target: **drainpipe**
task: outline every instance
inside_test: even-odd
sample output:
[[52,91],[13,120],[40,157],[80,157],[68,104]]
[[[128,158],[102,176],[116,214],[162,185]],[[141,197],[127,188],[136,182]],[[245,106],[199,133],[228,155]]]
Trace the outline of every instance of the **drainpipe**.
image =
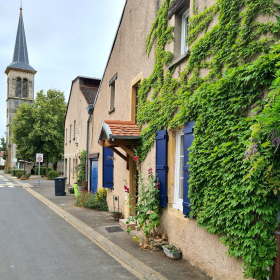
[[88,140],[89,136],[89,125],[91,117],[93,113],[93,108],[94,108],[92,104],[90,105],[86,108],[87,110],[88,115],[87,126],[86,144],[86,168],[85,181],[86,187],[88,190],[88,152],[89,138]]
[[[277,255],[274,261],[273,272],[273,280],[277,280],[280,279],[280,225],[279,225],[278,225],[274,232],[274,237],[276,240],[277,251]],[[277,220],[278,224],[279,224],[280,220],[280,210],[278,210],[277,213]],[[278,202],[280,203],[280,194],[278,194],[277,197]]]

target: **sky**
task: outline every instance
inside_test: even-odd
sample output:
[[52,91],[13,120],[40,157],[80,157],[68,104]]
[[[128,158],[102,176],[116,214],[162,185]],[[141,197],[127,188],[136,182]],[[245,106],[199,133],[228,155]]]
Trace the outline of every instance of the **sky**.
[[[70,0],[22,0],[23,18],[29,58],[29,63],[37,72],[35,76],[35,95],[39,90],[57,89],[64,92],[67,103],[69,96],[72,81],[79,75],[98,78],[102,77],[112,45],[118,26],[125,2],[125,0],[82,0],[78,1]],[[0,113],[0,137],[4,136],[6,129],[6,109],[7,87],[7,76],[4,72],[6,68],[12,61],[17,30],[20,11],[20,0],[0,0]]]

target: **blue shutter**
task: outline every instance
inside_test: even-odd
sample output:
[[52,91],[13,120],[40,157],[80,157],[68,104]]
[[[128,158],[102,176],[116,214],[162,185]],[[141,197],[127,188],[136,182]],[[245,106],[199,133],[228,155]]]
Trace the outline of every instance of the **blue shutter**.
[[183,194],[183,214],[188,217],[189,217],[191,211],[191,207],[190,200],[188,196],[189,190],[189,178],[190,174],[189,169],[189,165],[187,164],[189,160],[189,149],[193,141],[194,137],[193,133],[194,129],[194,126],[195,122],[193,121],[185,124],[184,131],[184,164],[183,169],[184,173]]
[[168,139],[167,130],[156,131],[156,169],[157,177],[160,183],[160,204],[163,208],[167,206],[167,141]]
[[113,151],[110,149],[106,147],[103,147],[103,187],[106,188],[113,188],[113,170],[114,166],[113,157]]

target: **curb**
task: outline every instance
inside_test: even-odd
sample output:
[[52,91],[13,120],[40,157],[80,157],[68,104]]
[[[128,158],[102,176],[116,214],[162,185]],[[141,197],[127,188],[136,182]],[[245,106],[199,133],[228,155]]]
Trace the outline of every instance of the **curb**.
[[20,180],[8,177],[20,185],[27,191],[42,202],[60,216],[66,221],[91,240],[124,267],[139,279],[158,280],[169,280],[163,276],[159,273],[118,246],[80,220],[61,208],[51,201],[38,193],[32,189],[33,186],[28,183],[22,183]]

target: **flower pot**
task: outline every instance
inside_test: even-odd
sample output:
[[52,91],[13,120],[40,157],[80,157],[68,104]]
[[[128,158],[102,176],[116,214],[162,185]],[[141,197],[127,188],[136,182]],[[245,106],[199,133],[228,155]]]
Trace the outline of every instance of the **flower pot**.
[[77,197],[79,194],[78,185],[76,184],[73,185],[75,197]]
[[170,248],[175,248],[176,250],[177,251],[174,251],[168,248],[167,246],[169,246],[170,247],[170,245],[163,245],[162,247],[165,254],[167,256],[173,259],[180,259],[181,257],[182,252],[174,247],[172,247]]

